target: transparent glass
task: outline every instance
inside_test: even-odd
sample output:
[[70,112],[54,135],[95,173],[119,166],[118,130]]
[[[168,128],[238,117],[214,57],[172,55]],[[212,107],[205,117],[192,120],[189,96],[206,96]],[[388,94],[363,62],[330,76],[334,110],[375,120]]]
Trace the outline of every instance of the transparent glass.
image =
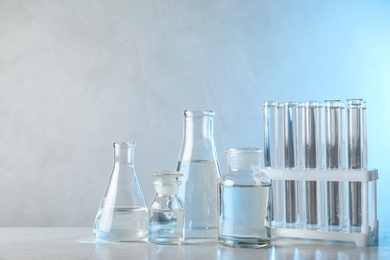
[[[345,126],[345,104],[339,100],[329,100],[325,101],[326,149],[326,169],[345,169],[346,165]],[[332,226],[331,229],[343,229],[346,225],[345,196],[344,183],[340,182],[327,182],[327,202],[328,220],[327,218],[328,225]]]
[[[285,102],[284,105],[285,112],[284,113],[284,167],[287,169],[295,169],[297,165],[297,145],[298,133],[297,129],[298,119],[298,104],[295,102]],[[286,222],[289,224],[295,224],[297,220],[297,185],[296,181],[286,180],[285,183],[285,199],[286,207],[285,205]]]
[[218,217],[217,212],[217,189],[220,172],[213,137],[213,122],[214,112],[210,111],[190,111],[186,110],[184,113],[184,136],[176,170],[183,173],[182,182],[180,189],[179,196],[183,199],[186,211],[185,226],[185,231],[186,237],[197,238],[217,237],[217,221]]
[[268,247],[271,243],[271,199],[271,182],[267,175],[261,169],[261,161],[262,151],[256,148],[231,148],[226,150],[228,161],[229,170],[222,177],[219,187],[219,228],[218,239],[220,245],[231,247],[256,248]]
[[[310,101],[305,102],[305,168],[310,169],[325,169],[324,130],[324,105],[322,102]],[[320,213],[325,211],[325,206],[322,189],[324,189],[324,183],[319,183],[315,181],[306,181],[306,223],[313,226],[314,229],[319,225],[324,224],[323,218],[325,215]]]
[[[348,165],[349,169],[368,169],[367,154],[367,142],[366,109],[366,103],[361,99],[348,99],[347,102],[348,106],[347,110],[348,120]],[[353,228],[358,230],[362,224],[362,188],[360,182],[349,182],[349,212],[350,224]]]
[[114,143],[114,166],[106,189],[99,208],[95,221],[93,230],[96,237],[102,240],[120,242],[135,241],[146,240],[148,231],[148,212],[137,178],[134,166],[134,153],[135,143],[126,142]]
[[[264,119],[264,157],[265,167],[273,169],[283,169],[285,165],[284,159],[285,159],[284,147],[285,141],[284,129],[285,111],[284,103],[272,101],[268,101],[263,103]],[[276,180],[272,180],[273,193],[272,198],[273,207],[272,220],[274,226],[283,226],[285,223],[286,212],[285,203],[285,181]]]
[[156,194],[149,208],[149,233],[148,231],[149,242],[160,244],[182,244],[185,238],[184,229],[184,210],[183,201],[178,197],[179,187],[181,183],[178,178],[184,175],[178,172],[161,171],[163,172],[155,172],[151,174],[157,179],[154,182]]

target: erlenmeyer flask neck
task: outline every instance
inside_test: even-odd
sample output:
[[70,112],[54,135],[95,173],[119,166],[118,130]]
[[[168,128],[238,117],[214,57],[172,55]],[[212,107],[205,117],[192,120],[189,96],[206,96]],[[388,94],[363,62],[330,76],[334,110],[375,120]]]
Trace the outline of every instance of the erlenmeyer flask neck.
[[214,111],[192,111],[186,110],[184,113],[185,118],[184,131],[185,137],[188,140],[195,138],[212,139],[213,135],[213,121]]
[[134,153],[135,143],[127,142],[123,142],[119,143],[115,143],[113,144],[114,148],[114,159],[115,163],[123,164],[127,164],[134,165]]

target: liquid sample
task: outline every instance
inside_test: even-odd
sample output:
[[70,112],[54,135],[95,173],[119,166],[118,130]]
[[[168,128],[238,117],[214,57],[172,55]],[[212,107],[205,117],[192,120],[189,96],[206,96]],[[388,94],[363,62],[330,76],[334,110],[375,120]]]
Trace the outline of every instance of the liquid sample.
[[270,202],[269,204],[270,185],[260,186],[226,186],[220,185],[219,190],[221,198],[219,223],[219,243],[224,246],[237,247],[259,248],[269,246],[271,241],[270,218]]
[[179,162],[176,170],[185,173],[181,180],[182,184],[180,189],[179,196],[184,202],[184,206],[186,211],[185,224],[185,231],[186,237],[197,238],[217,237],[217,223],[218,219],[217,204],[218,206],[217,193],[218,179],[219,177],[217,165],[215,161],[207,161],[197,160],[199,161]]
[[99,210],[97,217],[95,222],[94,229],[95,236],[99,239],[109,241],[123,242],[132,241],[140,241],[146,239],[148,234],[148,213],[147,208],[141,207],[117,207],[113,208],[105,207]]
[[180,244],[184,242],[184,228],[183,230],[184,222],[184,209],[177,210],[173,209],[169,210],[156,210],[150,209],[149,230],[149,242],[152,242],[162,244]]

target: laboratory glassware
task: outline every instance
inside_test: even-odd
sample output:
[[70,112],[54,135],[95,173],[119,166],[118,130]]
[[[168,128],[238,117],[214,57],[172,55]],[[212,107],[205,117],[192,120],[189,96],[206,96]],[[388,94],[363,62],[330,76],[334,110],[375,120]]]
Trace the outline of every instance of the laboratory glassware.
[[183,202],[178,195],[180,182],[178,178],[184,175],[180,172],[166,171],[162,171],[160,172],[155,172],[151,174],[155,179],[154,184],[156,192],[155,197],[154,197],[149,209],[149,222],[148,237],[150,242],[158,244],[182,244],[185,238],[184,229],[184,207]]
[[[345,130],[345,104],[339,100],[325,100],[326,144],[326,168],[334,170],[346,168],[346,161]],[[330,229],[336,228],[340,229],[344,227],[346,223],[345,201],[344,188],[344,182],[329,181],[327,184],[327,221],[329,226],[335,226]]]
[[123,142],[119,143],[114,143],[114,166],[97,214],[94,225],[94,233],[97,238],[102,240],[120,242],[135,241],[146,240],[148,232],[148,212],[138,181],[134,165],[134,155],[135,143],[129,142]]
[[271,182],[267,175],[261,169],[261,162],[262,150],[255,148],[231,148],[226,150],[228,166],[229,170],[223,175],[219,187],[219,229],[218,239],[220,245],[232,247],[259,248],[270,246],[271,236],[271,203],[270,199],[271,191]]
[[182,182],[179,192],[179,197],[183,200],[186,213],[185,222],[185,236],[188,238],[205,238],[217,236],[217,222],[218,218],[217,207],[217,189],[220,173],[213,136],[213,124],[214,112],[209,110],[201,111],[194,111],[186,110],[184,113],[184,135],[178,161],[177,170],[183,173]]
[[[305,169],[324,169],[325,165],[324,164],[324,140],[323,117],[323,103],[315,101],[306,101],[305,106]],[[321,191],[321,184],[315,181],[306,181],[306,223],[314,228],[321,224],[322,215],[318,213],[326,211],[321,209],[324,205]]]
[[[284,147],[284,104],[280,102],[268,101],[263,103],[264,119],[264,167],[272,169],[280,169],[284,168]],[[273,209],[272,218],[273,224],[277,226],[285,224],[285,201],[284,203],[285,195],[285,181],[272,180],[272,199]]]
[[[361,99],[348,99],[347,101],[348,107],[347,109],[348,121],[348,169],[367,169],[367,155],[366,112],[366,103]],[[357,182],[349,182],[349,211],[350,225],[353,227],[360,227],[362,223],[362,190],[361,183]]]
[[[297,129],[298,117],[297,102],[285,102],[284,105],[285,112],[284,113],[284,167],[287,169],[295,169],[297,165],[297,140],[298,136]],[[286,224],[295,224],[297,220],[297,182],[290,180],[285,180],[285,198],[286,208],[285,212],[286,216]]]

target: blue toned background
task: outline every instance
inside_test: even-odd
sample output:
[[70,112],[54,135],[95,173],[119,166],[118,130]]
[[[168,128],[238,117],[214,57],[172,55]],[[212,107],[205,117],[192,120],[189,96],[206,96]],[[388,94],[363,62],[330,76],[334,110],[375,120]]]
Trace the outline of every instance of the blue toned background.
[[390,1],[264,1],[203,0],[191,1],[167,0],[118,0],[114,1],[92,0],[5,0],[0,2],[0,174],[0,226],[92,226],[113,162],[112,141],[136,141],[136,169],[146,201],[150,200],[153,194],[152,178],[148,174],[154,170],[175,169],[182,139],[183,113],[184,109],[210,109],[215,111],[215,142],[222,172],[226,170],[225,148],[237,146],[263,147],[262,103],[267,100],[290,101],[360,98],[367,100],[369,156],[369,167],[379,169],[378,195],[380,227],[390,227],[388,198],[390,194],[389,138],[390,128],[388,104],[390,88]]

